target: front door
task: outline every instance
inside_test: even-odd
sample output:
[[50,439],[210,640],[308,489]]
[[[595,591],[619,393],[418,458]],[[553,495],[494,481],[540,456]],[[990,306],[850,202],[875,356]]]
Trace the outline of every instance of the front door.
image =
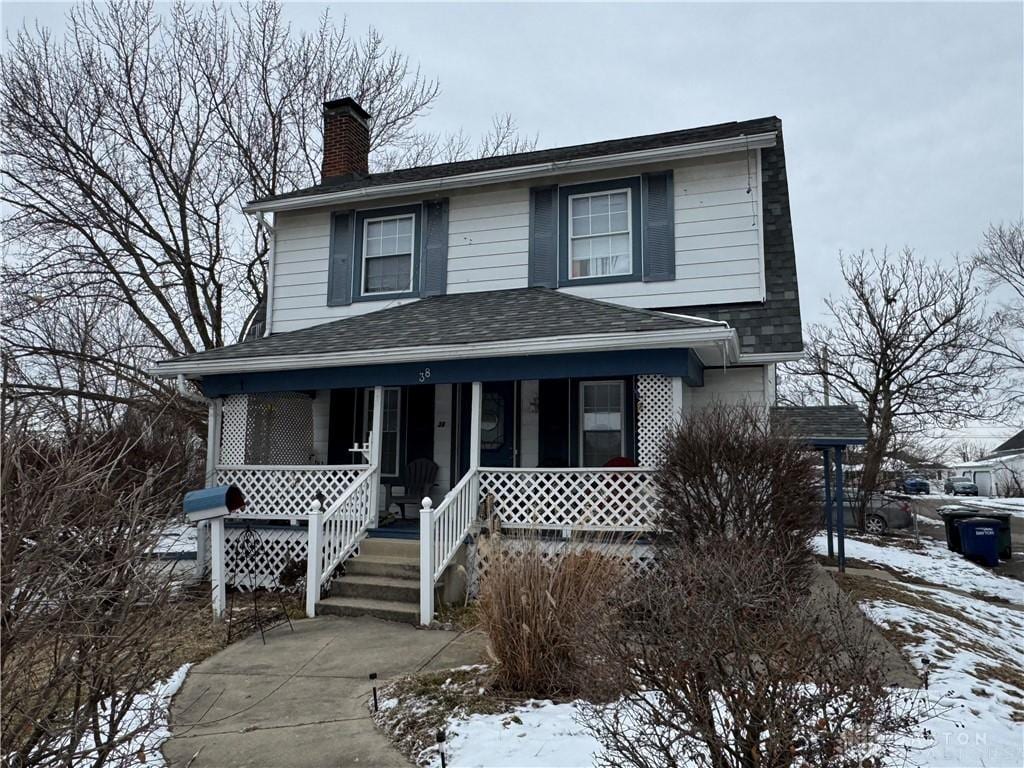
[[511,467],[515,465],[516,442],[516,404],[515,399],[516,389],[514,380],[503,382],[484,382],[482,392],[481,436],[481,465],[493,467]]

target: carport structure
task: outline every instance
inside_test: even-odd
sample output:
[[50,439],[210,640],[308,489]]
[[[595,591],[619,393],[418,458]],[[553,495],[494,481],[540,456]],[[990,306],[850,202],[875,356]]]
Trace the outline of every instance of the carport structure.
[[[845,572],[845,517],[843,513],[844,493],[843,469],[844,453],[850,446],[861,446],[867,443],[867,427],[861,412],[854,406],[777,406],[772,409],[772,426],[786,430],[809,447],[822,453],[824,483],[824,514],[826,526],[829,558],[836,557],[839,571]],[[835,530],[838,546],[834,549],[833,536]]]

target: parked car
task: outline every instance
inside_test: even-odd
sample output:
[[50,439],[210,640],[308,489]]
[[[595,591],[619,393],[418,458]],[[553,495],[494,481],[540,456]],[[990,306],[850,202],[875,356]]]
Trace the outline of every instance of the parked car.
[[945,493],[955,495],[978,496],[978,487],[971,478],[967,477],[946,478],[944,485],[944,489]]
[[926,494],[930,493],[930,484],[926,479],[918,477],[910,477],[903,480],[903,492],[909,494]]
[[[873,534],[883,534],[890,530],[908,528],[913,525],[910,499],[904,496],[873,491],[870,495],[865,513],[865,532]],[[858,501],[853,490],[849,489],[843,499],[844,517],[844,525],[849,531],[856,528],[855,511]],[[819,489],[819,497],[824,499],[823,491]]]

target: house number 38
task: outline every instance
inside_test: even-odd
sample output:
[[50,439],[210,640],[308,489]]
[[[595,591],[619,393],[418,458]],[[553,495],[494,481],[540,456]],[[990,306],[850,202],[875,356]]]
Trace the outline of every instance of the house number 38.
[[431,376],[431,372],[429,367],[423,369],[418,372],[418,378],[420,383],[427,381]]

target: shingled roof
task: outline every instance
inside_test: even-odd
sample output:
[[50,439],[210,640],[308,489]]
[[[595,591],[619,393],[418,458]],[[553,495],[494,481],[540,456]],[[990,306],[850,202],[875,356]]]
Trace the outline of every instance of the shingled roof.
[[1003,454],[1024,451],[1024,429],[1023,429],[995,448],[991,455],[996,456]]
[[773,425],[788,429],[796,436],[812,444],[821,441],[845,442],[849,445],[866,443],[867,429],[862,413],[854,406],[842,405],[838,406],[779,406],[772,408],[771,416]]
[[416,181],[427,180],[531,165],[589,158],[719,140],[779,131],[781,127],[781,119],[773,116],[744,121],[723,123],[695,128],[575,145],[455,162],[421,166],[381,173],[357,174],[327,178],[317,185],[287,193],[255,199],[252,204]]
[[436,296],[299,330],[282,333],[173,359],[165,362],[242,361],[253,358],[348,352],[389,348],[424,347],[567,336],[673,330],[721,325],[709,320],[674,316],[654,311],[626,307],[544,288],[525,288]]

